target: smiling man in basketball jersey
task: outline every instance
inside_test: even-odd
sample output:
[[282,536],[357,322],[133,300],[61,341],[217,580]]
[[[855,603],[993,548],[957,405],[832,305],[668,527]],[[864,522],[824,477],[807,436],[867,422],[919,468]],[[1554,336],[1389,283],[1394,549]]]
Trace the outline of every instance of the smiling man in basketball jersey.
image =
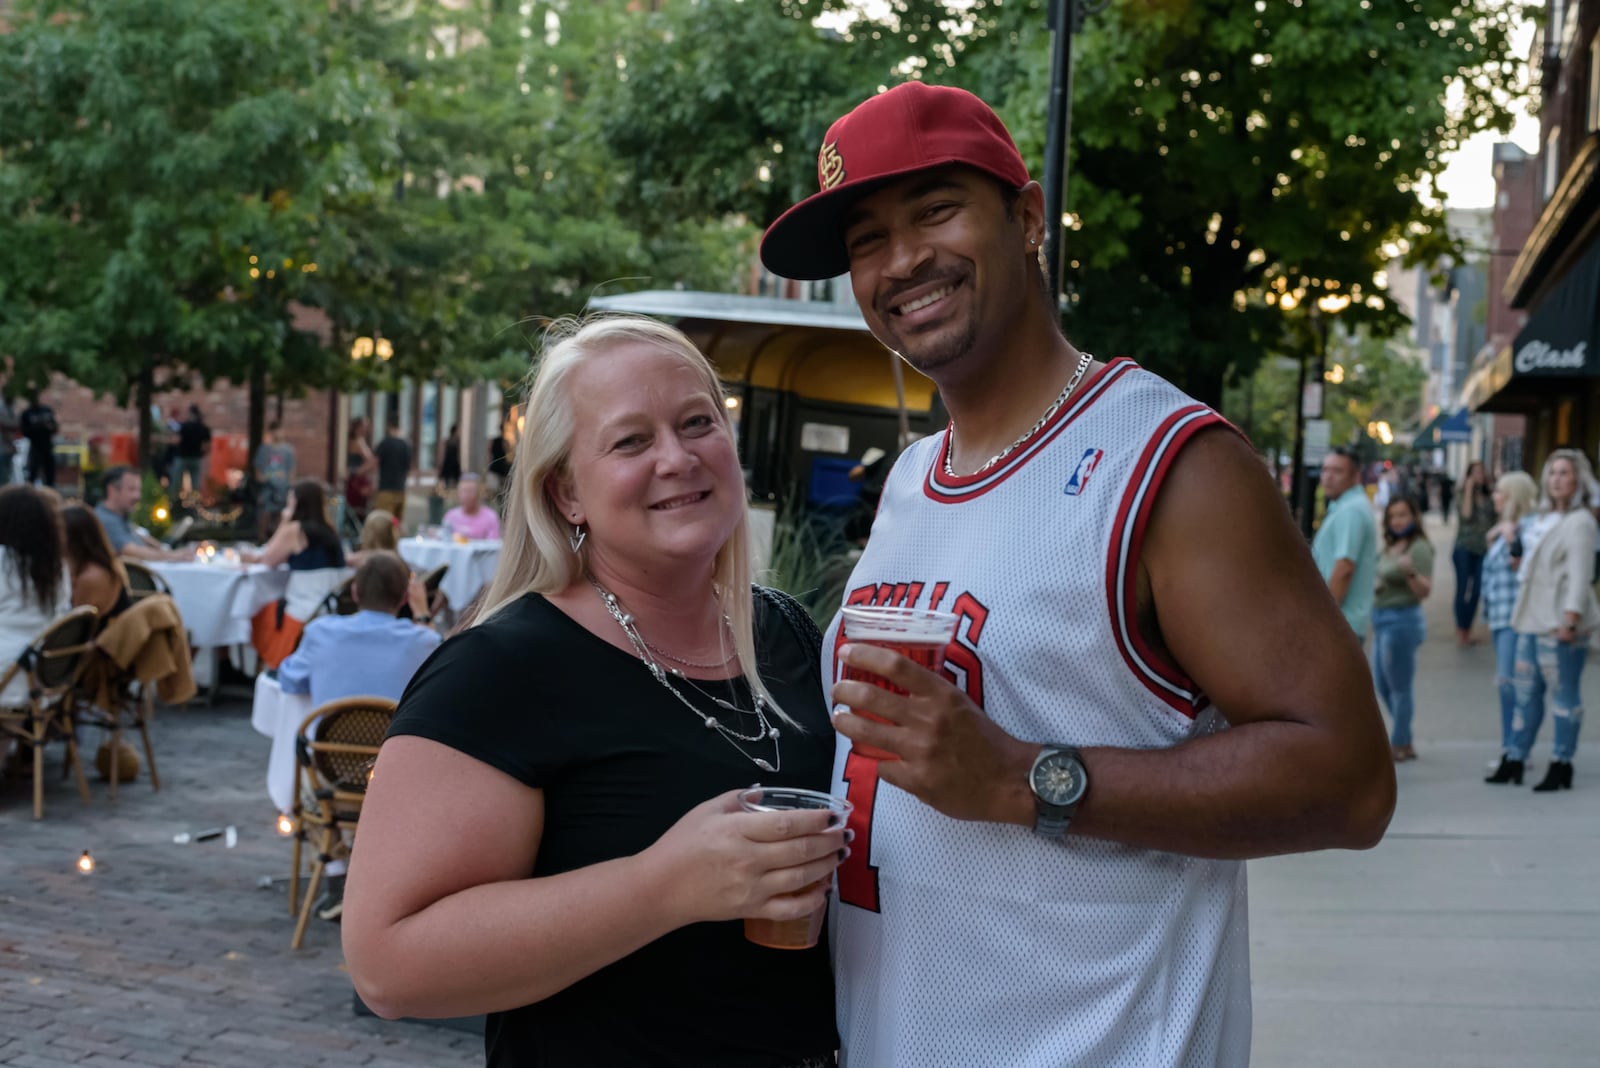
[[[832,125],[817,157],[821,191],[787,211],[764,236],[762,258],[774,273],[802,280],[848,273],[871,332],[937,384],[953,419],[947,431],[913,443],[889,474],[870,540],[849,584],[846,602],[943,609],[961,619],[938,676],[883,648],[841,645],[836,621],[824,649],[824,669],[839,680],[843,662],[888,679],[907,694],[839,681],[835,789],[855,802],[853,854],[839,869],[833,938],[844,1061],[850,1068],[1243,1066],[1248,1062],[1251,1031],[1244,859],[1305,850],[1370,847],[1382,837],[1394,805],[1394,770],[1363,658],[1264,469],[1245,441],[1221,417],[1125,357],[1099,362],[1066,341],[1036,257],[1044,238],[1043,199],[999,118],[967,92],[909,83],[870,99]],[[899,754],[880,763],[853,751],[855,743]]]

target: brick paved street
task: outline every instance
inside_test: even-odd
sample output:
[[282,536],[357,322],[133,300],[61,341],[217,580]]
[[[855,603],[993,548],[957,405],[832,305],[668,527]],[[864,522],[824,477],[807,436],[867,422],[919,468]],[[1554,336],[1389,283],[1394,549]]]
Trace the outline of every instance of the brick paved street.
[[[84,807],[71,782],[60,779],[60,747],[53,749],[46,764],[46,819],[32,822],[28,779],[0,781],[0,1064],[17,1068],[130,1065],[278,1068],[282,1066],[442,1066],[482,1064],[482,1038],[452,1030],[354,1016],[335,925],[313,919],[303,951],[291,952],[286,896],[290,841],[277,836],[264,782],[269,742],[251,729],[243,695],[216,706],[160,710],[154,734],[163,789],[154,794],[143,774],[112,803],[90,767],[93,805]],[[231,825],[238,827],[238,847],[227,850],[222,839],[178,846],[175,834]],[[79,875],[73,864],[85,848],[99,864],[91,876]],[[270,890],[256,888],[260,876],[280,877]]]

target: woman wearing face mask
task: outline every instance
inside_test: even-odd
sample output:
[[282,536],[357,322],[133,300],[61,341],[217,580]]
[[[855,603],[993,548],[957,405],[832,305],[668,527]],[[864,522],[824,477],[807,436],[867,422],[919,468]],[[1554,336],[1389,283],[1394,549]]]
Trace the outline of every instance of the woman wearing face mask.
[[1519,637],[1516,655],[1517,737],[1507,753],[1508,769],[1518,780],[1542,723],[1547,692],[1554,707],[1554,748],[1547,775],[1533,790],[1544,793],[1571,788],[1575,754],[1582,715],[1580,682],[1592,632],[1600,625],[1600,610],[1592,586],[1596,547],[1600,532],[1590,508],[1595,506],[1592,469],[1586,456],[1576,449],[1557,449],[1546,462],[1541,480],[1540,523],[1541,535],[1521,564],[1521,584],[1511,623]]
[[1434,552],[1421,527],[1419,510],[1408,497],[1392,499],[1385,509],[1383,527],[1385,547],[1378,560],[1373,615],[1374,645],[1373,666],[1378,692],[1392,719],[1391,750],[1396,763],[1416,759],[1411,730],[1414,706],[1413,689],[1416,653],[1426,634],[1422,603],[1431,590]]

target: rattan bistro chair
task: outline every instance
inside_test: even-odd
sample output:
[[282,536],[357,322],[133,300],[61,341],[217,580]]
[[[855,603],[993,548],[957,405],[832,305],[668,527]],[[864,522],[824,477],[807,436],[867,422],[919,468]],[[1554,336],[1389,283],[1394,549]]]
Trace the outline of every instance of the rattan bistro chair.
[[130,597],[136,601],[153,594],[170,594],[171,590],[165,579],[155,571],[142,564],[129,560],[122,560],[123,566],[127,575]]
[[0,676],[0,691],[19,675],[26,677],[28,689],[25,705],[14,708],[0,707],[0,733],[10,734],[33,749],[33,819],[43,818],[43,750],[48,743],[60,737],[66,741],[68,769],[75,773],[80,794],[86,804],[90,800],[87,782],[79,758],[74,729],[72,701],[67,699],[92,650],[98,615],[96,609],[86,606],[72,610],[46,628]]
[[[393,716],[396,702],[379,697],[349,697],[320,706],[303,720],[296,737],[296,783],[293,819],[294,837],[289,898],[290,913],[299,912],[290,946],[299,950],[327,863],[342,854],[347,834],[353,839],[371,772]],[[302,865],[302,844],[309,836],[314,853],[311,876],[302,901],[298,899]]]

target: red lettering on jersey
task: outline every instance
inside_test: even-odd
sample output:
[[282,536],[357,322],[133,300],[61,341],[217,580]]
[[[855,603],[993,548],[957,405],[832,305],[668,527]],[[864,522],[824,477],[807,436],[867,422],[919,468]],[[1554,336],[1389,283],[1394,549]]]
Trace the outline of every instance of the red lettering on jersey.
[[851,751],[842,774],[847,787],[846,797],[854,806],[847,825],[855,834],[850,854],[837,870],[838,889],[840,902],[875,912],[880,912],[879,899],[878,868],[870,863],[872,844],[873,810],[879,783],[879,762]]
[[931,609],[937,610],[942,602],[949,586],[949,582],[938,582],[934,587],[930,598],[929,605]]
[[953,611],[959,618],[955,638],[946,649],[946,664],[942,674],[954,684],[962,687],[973,702],[980,708],[984,707],[983,673],[982,662],[976,650],[990,610],[969,593],[963,593],[954,602]]

